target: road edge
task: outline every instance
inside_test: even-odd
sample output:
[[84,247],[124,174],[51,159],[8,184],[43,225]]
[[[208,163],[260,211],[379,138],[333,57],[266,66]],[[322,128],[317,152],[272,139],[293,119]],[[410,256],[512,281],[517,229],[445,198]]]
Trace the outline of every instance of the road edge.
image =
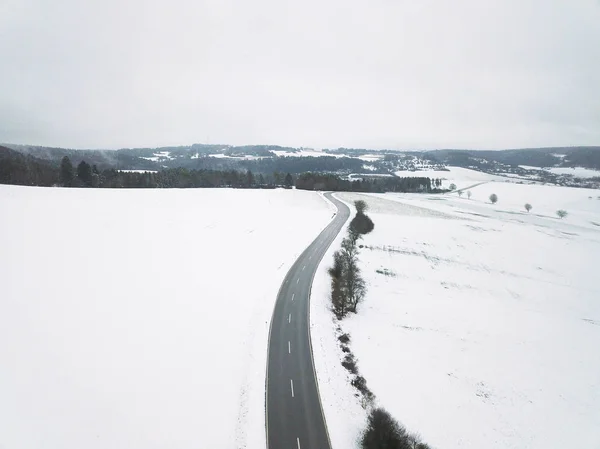
[[[338,233],[331,241],[324,250],[323,255],[319,260],[311,277],[307,308],[307,320],[308,324],[307,329],[311,363],[312,368],[320,407],[327,437],[329,448],[332,449],[331,440],[327,420],[322,403],[319,382],[314,362],[313,347],[311,333],[311,322],[310,318],[312,291],[314,278],[327,252],[340,233],[344,230],[351,219],[351,210],[345,202],[339,198],[335,197],[339,201],[348,207],[350,211],[350,213],[348,218]],[[336,205],[332,202],[324,195],[321,196],[335,206],[338,211],[336,215],[339,211]],[[334,192],[330,193],[333,198],[334,196]]]
[[[297,256],[285,275],[278,291],[273,307],[269,324],[269,329],[267,341],[267,349],[265,371],[265,425],[266,449],[269,449],[268,412],[268,371],[271,335],[272,331],[273,317],[279,296],[283,287],[287,281],[289,274],[302,256],[312,245],[321,234],[334,220],[339,210],[336,205],[325,196],[325,193],[331,193],[332,197],[334,192],[319,192],[318,195],[322,197],[329,205],[333,205],[336,209],[336,213],[304,250]],[[311,364],[314,373],[317,394],[329,445],[331,449],[331,442],[324,412],[322,404],[314,362],[311,334],[310,333],[310,300],[312,293],[312,286],[316,272],[325,254],[321,257],[311,278],[309,292],[308,296],[307,313],[308,324],[307,328],[309,345],[310,350]],[[327,247],[325,252],[327,251],[335,239],[334,237]],[[340,201],[345,204],[345,202],[336,197]],[[350,216],[345,224],[350,220]]]

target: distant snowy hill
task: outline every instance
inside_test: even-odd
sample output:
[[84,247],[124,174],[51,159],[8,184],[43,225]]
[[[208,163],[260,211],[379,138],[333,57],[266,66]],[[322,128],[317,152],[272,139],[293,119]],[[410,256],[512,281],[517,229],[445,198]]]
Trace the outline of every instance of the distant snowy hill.
[[597,177],[594,169],[600,171],[600,147],[547,148],[492,151],[459,150],[405,151],[354,149],[341,148],[320,150],[308,148],[296,148],[267,145],[251,145],[239,146],[212,144],[194,144],[189,146],[108,150],[78,150],[21,145],[6,145],[11,149],[57,164],[67,155],[75,166],[83,160],[101,169],[114,168],[120,170],[147,170],[156,171],[171,168],[229,171],[249,171],[260,174],[287,173],[296,174],[310,172],[332,173],[342,176],[351,176],[355,179],[371,175],[424,176],[425,171],[434,172],[456,167],[523,180],[543,182],[572,186],[598,188],[600,183],[590,178]]

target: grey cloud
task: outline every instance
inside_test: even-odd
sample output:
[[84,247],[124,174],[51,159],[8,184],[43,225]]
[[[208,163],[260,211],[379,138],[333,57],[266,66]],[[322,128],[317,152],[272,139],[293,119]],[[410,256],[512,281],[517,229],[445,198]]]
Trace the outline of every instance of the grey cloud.
[[475,0],[444,1],[340,0],[295,2],[284,0],[231,1],[122,1],[84,2],[73,0],[6,0],[0,6],[0,141],[75,147],[153,146],[199,142],[266,143],[321,147],[353,146],[358,147],[432,148],[439,147],[497,148],[527,146],[600,144],[600,3],[592,0],[557,1]]

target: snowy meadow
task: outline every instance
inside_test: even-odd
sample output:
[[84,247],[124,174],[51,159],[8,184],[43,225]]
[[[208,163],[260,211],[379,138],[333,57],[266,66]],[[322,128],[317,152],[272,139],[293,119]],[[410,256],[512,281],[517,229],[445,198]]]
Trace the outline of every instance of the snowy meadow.
[[[479,179],[480,175],[457,181],[460,188],[474,183],[471,199],[454,194],[436,195],[387,194],[383,195],[337,194],[348,203],[361,198],[369,204],[375,230],[361,239],[360,265],[369,290],[358,312],[341,322],[342,331],[350,334],[350,346],[358,361],[358,367],[377,399],[376,403],[390,411],[409,431],[416,432],[432,447],[448,449],[501,449],[565,447],[600,447],[600,356],[600,287],[596,278],[600,255],[600,202],[597,191],[550,186],[516,184]],[[342,356],[329,306],[329,279],[326,273],[338,238],[318,270],[312,297],[313,330],[317,370],[334,447],[355,447],[366,415],[349,383],[350,375],[340,364]],[[498,204],[491,205],[488,198],[491,193],[498,194]],[[560,208],[570,213],[562,220],[554,212]],[[522,207],[526,201],[534,205],[530,214]]]
[[3,287],[0,315],[0,447],[29,449],[40,448],[198,448],[264,447],[264,385],[268,328],[278,289],[288,268],[331,218],[331,206],[316,193],[291,190],[174,189],[156,190],[61,189],[0,186],[0,269]]

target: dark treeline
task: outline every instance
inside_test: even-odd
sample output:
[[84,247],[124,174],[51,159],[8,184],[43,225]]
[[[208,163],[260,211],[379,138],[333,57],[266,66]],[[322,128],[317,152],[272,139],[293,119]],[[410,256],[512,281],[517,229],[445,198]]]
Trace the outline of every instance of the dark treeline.
[[296,180],[296,186],[298,189],[311,190],[348,191],[361,192],[374,192],[378,193],[389,192],[425,192],[432,193],[441,192],[441,180],[424,177],[393,177],[395,176],[358,180],[347,180],[333,174],[311,173],[301,173]]
[[[12,149],[58,165],[64,156],[68,156],[75,165],[84,160],[100,169],[114,168],[155,170],[180,167],[191,169],[228,170],[250,170],[256,173],[271,173],[275,171],[296,174],[310,171],[356,173],[363,173],[365,163],[356,157],[366,154],[373,154],[374,150],[339,148],[325,151],[330,157],[276,157],[274,151],[298,152],[303,149],[269,145],[252,145],[236,146],[221,144],[195,144],[184,146],[171,146],[155,148],[125,148],[118,150],[77,150],[25,145],[6,145]],[[564,147],[502,150],[498,151],[453,149],[426,151],[398,151],[386,150],[378,153],[383,159],[369,162],[373,173],[384,173],[397,171],[399,165],[404,169],[418,169],[421,159],[432,165],[447,165],[478,169],[488,172],[507,166],[517,167],[521,165],[540,167],[567,167],[578,166],[600,170],[600,146],[590,147]],[[254,156],[258,159],[249,160],[240,156]],[[229,157],[209,157],[222,154]],[[334,159],[333,155],[343,156]],[[344,155],[354,156],[349,158]]]
[[275,171],[268,173],[256,173],[251,170],[228,170],[169,168],[156,172],[139,172],[123,171],[113,168],[101,170],[95,165],[82,160],[76,166],[72,164],[68,156],[64,156],[59,167],[46,161],[5,148],[0,146],[0,183],[24,185],[107,188],[211,188],[222,187],[245,188],[260,188],[291,187],[295,185],[298,189],[309,190],[349,191],[364,192],[440,192],[441,181],[423,177],[406,178],[386,177],[357,180],[346,180],[337,175],[307,172],[296,176],[289,172]]
[[592,169],[600,169],[600,146],[592,147],[563,147],[519,149],[495,151],[489,150],[438,150],[423,152],[422,157],[449,165],[464,167],[474,167],[487,171],[499,164],[514,166],[525,165],[539,167],[551,167],[555,166],[568,167],[579,166]]
[[115,168],[100,170],[95,164],[91,165],[82,159],[75,167],[67,156],[63,157],[60,166],[4,147],[0,147],[0,184],[37,186],[92,187],[103,188],[191,188],[214,187],[257,188],[293,187],[295,178],[289,173],[275,172],[267,175],[259,174],[255,175],[250,171],[191,170],[183,168],[164,169],[158,172],[134,172],[120,171]]
[[5,147],[0,147],[0,184],[28,185],[51,186],[58,182],[58,167],[53,164],[28,155],[24,155]]
[[342,171],[347,173],[363,171],[362,167],[364,162],[359,159],[344,157],[320,156],[322,157],[279,157],[264,159],[250,160],[240,161],[240,165],[244,168],[249,169],[255,172],[264,172],[269,173],[274,171],[287,172],[294,174],[317,171],[326,172]]
[[[256,159],[235,159],[208,157],[200,157],[191,161],[189,168],[200,169],[225,170],[249,170],[255,173],[269,174],[275,172],[281,172],[295,174],[307,172],[342,172],[347,173],[362,172],[363,161],[354,158],[325,156],[317,157],[304,157],[300,156],[288,157],[275,157]],[[164,162],[167,166],[177,163],[181,165],[182,161],[168,161]]]
[[[281,151],[296,152],[300,150],[286,147],[257,145],[251,146],[194,145],[185,147],[174,147],[123,149],[111,151],[99,150],[74,150],[55,148],[28,146],[15,146],[17,151],[57,165],[66,155],[75,166],[84,160],[91,165],[95,165],[101,170],[113,168],[119,169],[158,170],[180,167],[197,170],[242,171],[249,170],[255,173],[271,174],[275,171],[294,174],[310,171],[321,171],[330,172],[339,171],[347,173],[362,171],[363,161],[355,158],[326,156],[320,157],[277,157],[273,151]],[[257,159],[245,159],[240,156],[255,156]],[[220,154],[230,157],[210,157],[210,155]],[[169,156],[155,156],[167,152]]]
[[571,167],[579,166],[584,167],[600,170],[600,147],[594,147],[592,148],[582,148],[578,151],[566,155],[563,161],[563,165]]
[[255,175],[249,170],[244,172],[233,170],[226,171],[210,170],[192,170],[184,168],[165,169],[158,172],[140,172],[121,171],[114,169],[99,171],[95,165],[91,166],[84,161],[80,162],[75,170],[68,157],[64,157],[61,163],[59,179],[59,185],[70,187],[130,188],[211,188],[222,187],[245,188],[274,188],[280,186],[291,188],[295,181],[290,173],[284,174],[277,172],[267,176],[261,174]]
[[245,188],[266,188],[285,187],[290,188],[294,185],[293,177],[289,174],[276,173],[266,176],[261,174],[255,175],[250,171],[242,172],[233,170],[229,171],[207,170],[191,170],[183,168],[173,168],[154,173],[148,172],[143,173],[123,172],[112,169],[101,172],[99,187],[116,188],[215,188],[222,187]]

